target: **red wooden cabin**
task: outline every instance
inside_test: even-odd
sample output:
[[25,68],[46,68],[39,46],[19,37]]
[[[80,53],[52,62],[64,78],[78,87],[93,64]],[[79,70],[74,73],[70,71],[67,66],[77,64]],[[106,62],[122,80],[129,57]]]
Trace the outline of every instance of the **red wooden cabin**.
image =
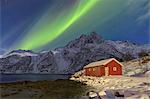
[[117,75],[122,75],[122,67],[123,65],[118,61],[114,58],[109,58],[111,59],[101,60],[102,61],[93,62],[89,64],[84,67],[85,75],[88,76],[95,76],[99,77],[102,76]]

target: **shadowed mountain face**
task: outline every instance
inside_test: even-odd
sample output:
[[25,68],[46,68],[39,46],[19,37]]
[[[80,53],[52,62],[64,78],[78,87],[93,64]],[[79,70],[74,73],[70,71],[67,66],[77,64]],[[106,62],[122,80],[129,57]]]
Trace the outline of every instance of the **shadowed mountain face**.
[[65,47],[56,49],[51,51],[45,51],[38,53],[34,53],[33,51],[27,50],[14,50],[7,54],[2,56],[2,58],[0,58],[0,72],[3,73],[41,73],[60,74],[68,74],[73,73],[81,69],[87,64],[91,62],[104,59],[113,57],[121,61],[125,60],[125,56],[126,54],[130,54],[133,58],[137,58],[139,52],[143,51],[150,52],[150,45],[137,45],[127,41],[118,41],[104,40],[102,37],[95,33],[91,33],[90,35],[82,35],[78,38],[68,43]]

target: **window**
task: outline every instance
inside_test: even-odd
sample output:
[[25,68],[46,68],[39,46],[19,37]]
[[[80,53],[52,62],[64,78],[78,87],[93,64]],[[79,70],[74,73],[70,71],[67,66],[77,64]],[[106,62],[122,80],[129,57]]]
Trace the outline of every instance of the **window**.
[[91,68],[89,68],[89,71],[91,71]]
[[93,71],[95,71],[95,68],[93,68]]
[[115,67],[113,67],[113,71],[117,71],[117,68]]

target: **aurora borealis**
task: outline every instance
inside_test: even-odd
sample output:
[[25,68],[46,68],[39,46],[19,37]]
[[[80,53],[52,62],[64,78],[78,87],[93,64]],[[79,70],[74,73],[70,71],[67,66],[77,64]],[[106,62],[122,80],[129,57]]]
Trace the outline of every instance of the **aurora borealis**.
[[[76,3],[78,4],[73,8],[72,9],[73,11],[72,12],[69,11],[61,13],[60,16],[59,16],[53,21],[51,22],[50,20],[45,26],[45,22],[44,24],[44,28],[43,26],[40,26],[40,30],[35,26],[27,36],[20,45],[19,48],[26,49],[34,49],[42,46],[52,41],[62,34],[67,28],[68,28],[81,17],[82,17],[82,15],[86,14],[90,8],[95,5],[98,0],[82,0],[82,1],[80,0],[80,1]],[[43,21],[38,23],[36,23],[38,24],[36,25],[44,23],[43,22]],[[31,39],[30,40],[30,35],[33,38]],[[71,12],[70,13],[67,15],[67,12]],[[46,15],[48,13],[47,11]]]
[[66,44],[70,41],[78,37],[82,34],[90,33],[90,32],[94,31],[102,35],[105,39],[118,40],[128,40],[137,43],[141,44],[145,44],[149,43],[149,4],[149,0],[0,0],[1,4],[1,25],[0,31],[1,29],[0,36],[0,49],[12,50],[13,49],[19,49],[34,50],[36,51],[52,49],[59,47],[61,47]]

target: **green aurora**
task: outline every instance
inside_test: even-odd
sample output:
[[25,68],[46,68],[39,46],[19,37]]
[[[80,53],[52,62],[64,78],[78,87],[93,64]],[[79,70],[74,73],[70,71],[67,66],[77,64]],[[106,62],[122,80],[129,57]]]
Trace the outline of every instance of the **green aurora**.
[[38,51],[47,50],[53,50],[65,46],[69,42],[79,37],[83,34],[87,35],[88,34],[94,31],[99,35],[105,39],[110,40],[127,40],[139,44],[150,44],[149,37],[149,4],[150,4],[149,0],[6,0],[0,0],[2,4],[1,8],[2,22],[0,30],[0,54],[4,54],[4,53],[9,51],[18,49]]
[[61,35],[62,34],[71,26],[83,16],[85,16],[88,11],[95,5],[101,1],[102,0],[78,0],[75,5],[72,9],[68,9],[64,11],[60,12],[59,16],[51,15],[51,17],[56,18],[52,21],[48,20],[52,18],[50,18],[49,10],[46,12],[45,13],[40,19],[32,28],[27,34],[24,38],[20,43],[18,47],[18,48],[23,49],[36,49],[45,45],[51,42]]

